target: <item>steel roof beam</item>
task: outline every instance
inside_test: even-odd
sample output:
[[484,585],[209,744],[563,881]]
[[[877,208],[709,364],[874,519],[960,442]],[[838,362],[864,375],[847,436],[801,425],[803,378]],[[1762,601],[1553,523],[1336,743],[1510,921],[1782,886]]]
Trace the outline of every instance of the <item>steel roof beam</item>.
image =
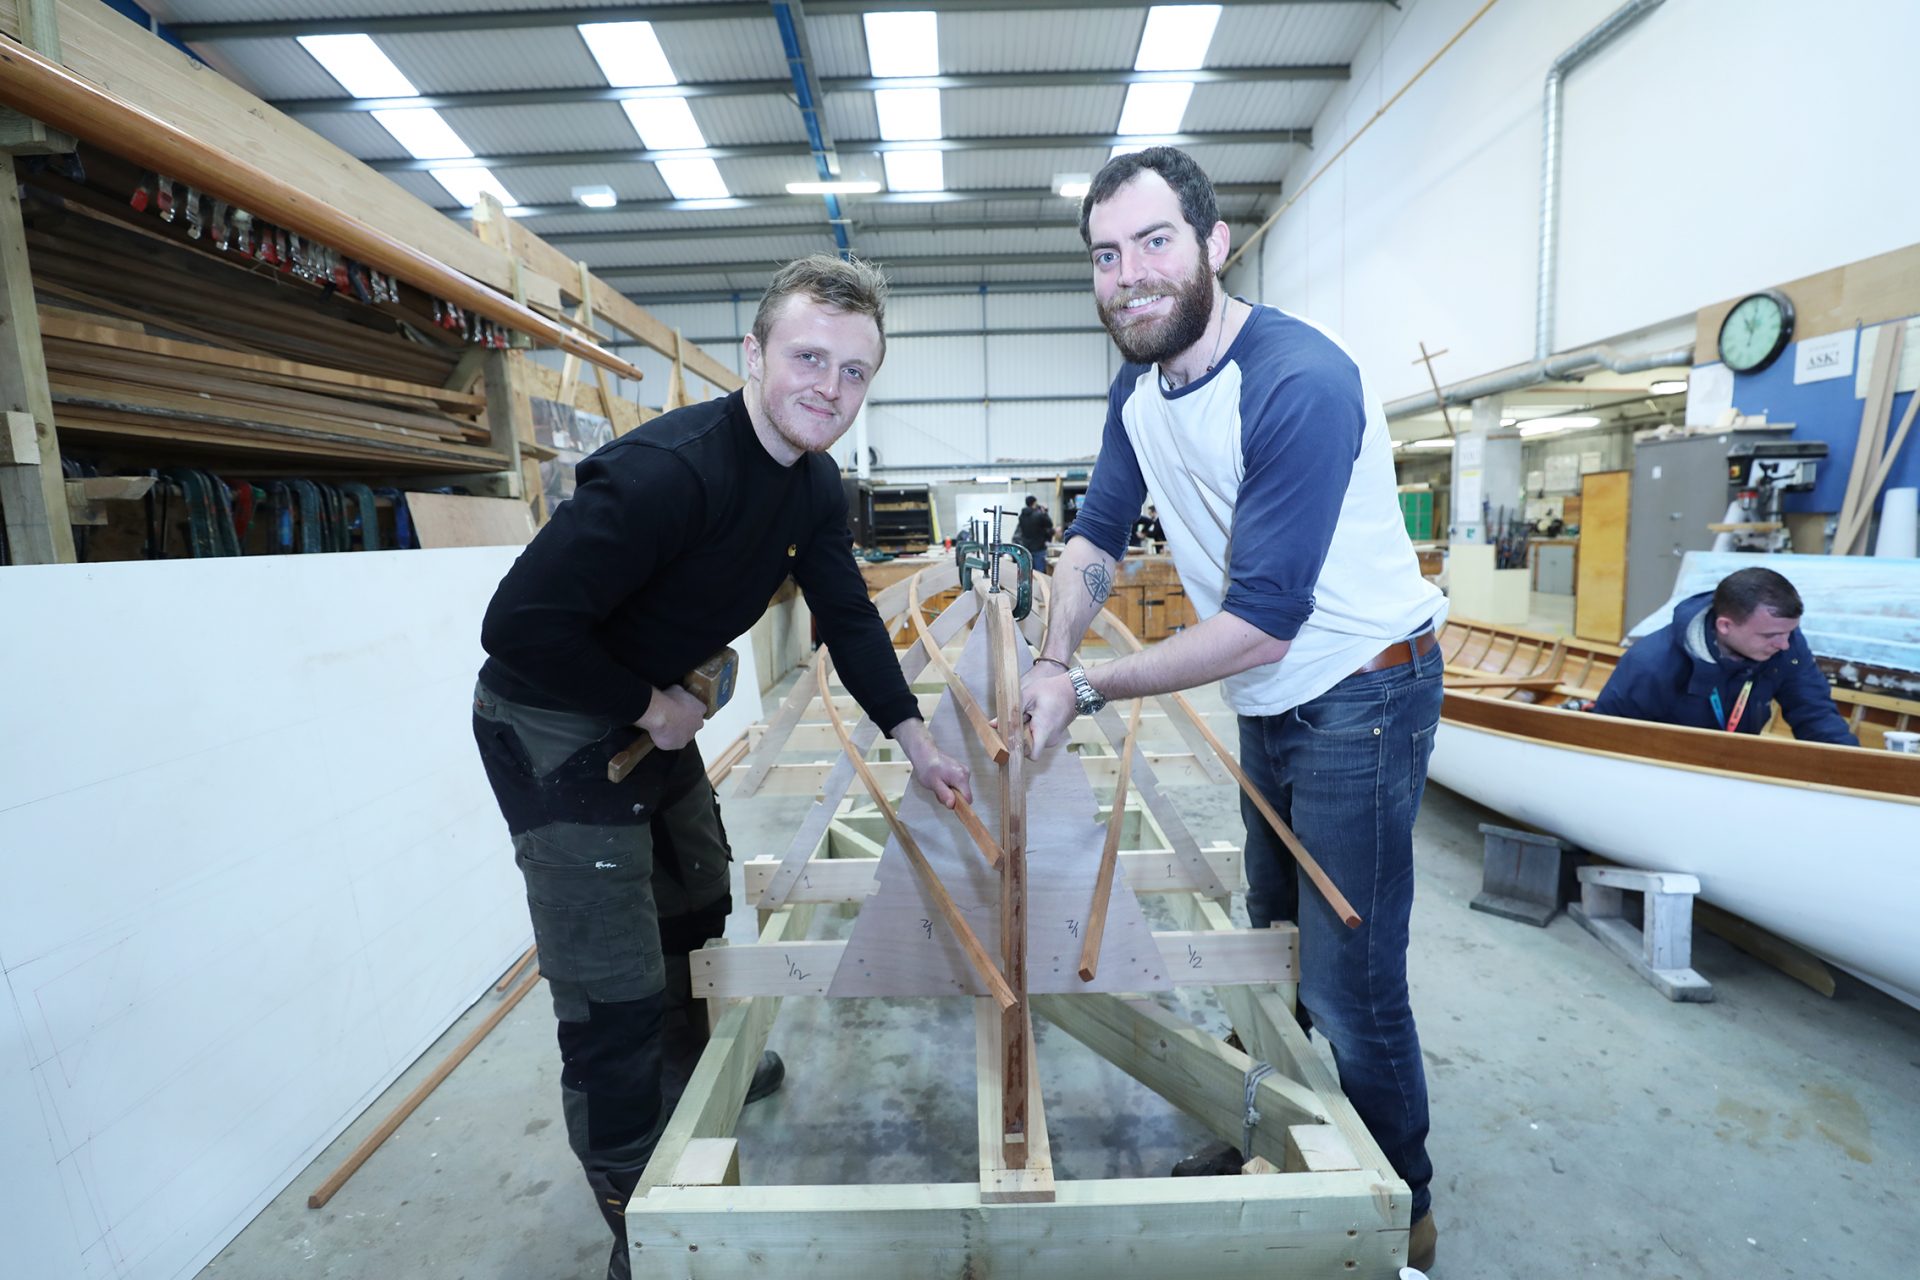
[[[878,154],[890,151],[970,151],[1105,148],[1121,145],[1189,147],[1219,145],[1311,144],[1311,129],[1188,132],[1160,135],[1093,134],[952,138],[900,141],[840,139],[838,151]],[[421,172],[449,168],[484,167],[494,170],[518,168],[645,163],[688,158],[728,159],[811,156],[816,150],[804,143],[704,147],[665,151],[636,148],[485,155],[453,159],[389,158],[364,161],[378,173]]]
[[[1087,270],[1087,262],[1083,251],[1066,253],[889,255],[868,259],[887,270],[903,270],[915,268],[1055,267]],[[621,280],[639,281],[664,276],[770,273],[783,263],[774,258],[720,263],[686,262],[596,268],[595,275],[616,287]]]
[[[902,284],[889,282],[889,296],[949,294],[978,295],[983,289],[990,294],[1091,292],[1087,278],[1077,280],[1045,279],[988,283]],[[632,292],[623,295],[643,306],[669,305],[702,302],[754,302],[761,292],[756,289],[710,289],[646,293]],[[634,343],[609,344],[609,349],[617,350]]]
[[[623,202],[614,208],[602,211],[587,210],[578,204],[524,205],[512,210],[512,217],[529,218],[627,213],[722,213],[737,209],[813,206],[814,196],[779,195],[737,196],[721,200],[660,200]],[[888,192],[846,197],[854,205],[870,203],[936,205],[1003,200],[1061,201],[1061,197],[1046,188],[990,188],[929,192]],[[1275,196],[1282,192],[1280,183],[1215,183],[1215,194],[1222,198]],[[447,216],[460,220],[471,218],[471,208],[441,208]]]
[[[396,98],[323,98],[274,100],[268,104],[291,116],[421,108],[448,109],[613,103],[629,99],[723,96],[792,96],[793,86],[789,80],[760,80],[694,82],[663,86],[617,87],[603,85],[537,89],[460,92]],[[1343,64],[1202,69],[1191,71],[1138,71],[1134,70],[978,73],[883,80],[871,77],[821,79],[823,93],[872,91],[881,88],[989,89],[1123,86],[1136,83],[1181,82],[1211,84],[1301,81],[1343,81],[1350,78],[1350,68]]]
[[[590,231],[543,233],[540,237],[550,245],[615,243],[631,239],[676,240],[781,238],[799,236],[827,236],[830,231],[819,223],[704,227],[692,224],[664,228],[630,228]],[[864,235],[904,233],[909,234],[984,232],[1060,231],[1077,233],[1077,224],[1074,220],[1041,222],[991,219],[933,223],[895,223],[856,221],[853,228]],[[1256,220],[1249,217],[1226,218],[1230,226],[1252,227]],[[606,213],[621,212],[617,207]]]
[[[764,0],[717,2],[638,7],[628,4],[542,9],[367,15],[358,17],[277,19],[171,24],[172,32],[185,43],[231,39],[291,38],[306,35],[358,33],[375,34],[411,34],[564,27],[587,23],[645,20],[656,23],[771,17]],[[900,9],[900,0],[816,0],[807,7],[815,15],[856,15]],[[930,0],[929,7],[943,13],[1019,11],[1032,7],[1032,0]],[[1061,10],[1136,8],[1139,0],[1047,0],[1046,8]],[[1227,6],[1334,3],[1348,0],[1217,0]],[[1396,0],[1371,0],[1391,4]]]

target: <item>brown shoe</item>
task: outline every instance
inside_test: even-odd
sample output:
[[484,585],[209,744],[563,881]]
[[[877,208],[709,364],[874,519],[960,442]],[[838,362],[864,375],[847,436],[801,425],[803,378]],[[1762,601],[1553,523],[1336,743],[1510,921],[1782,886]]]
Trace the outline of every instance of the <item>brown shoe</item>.
[[1431,1210],[1414,1223],[1410,1227],[1408,1250],[1408,1266],[1423,1272],[1430,1271],[1434,1264],[1437,1239],[1437,1230]]

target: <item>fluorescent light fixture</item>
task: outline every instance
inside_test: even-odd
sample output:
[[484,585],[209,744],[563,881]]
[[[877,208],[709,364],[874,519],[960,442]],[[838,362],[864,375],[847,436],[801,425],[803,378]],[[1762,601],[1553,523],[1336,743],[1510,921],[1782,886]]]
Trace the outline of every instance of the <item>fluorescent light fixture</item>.
[[1453,448],[1455,443],[1452,437],[1433,437],[1416,440],[1409,442],[1407,447],[1411,449],[1434,450],[1449,450]]
[[713,160],[704,158],[684,158],[680,159],[662,159],[656,163],[656,169],[674,197],[681,200],[710,199],[727,198],[730,194]]
[[938,139],[941,135],[941,114],[940,91],[935,89],[876,90],[874,98],[882,139],[890,141]]
[[338,34],[300,36],[297,41],[354,97],[417,97],[418,90],[367,34]]
[[582,24],[577,28],[610,85],[623,87],[669,85],[678,83],[650,22],[630,22]]
[[420,159],[448,159],[469,158],[474,154],[437,112],[431,107],[373,111],[374,118],[414,157]]
[[1661,380],[1653,382],[1649,388],[1650,393],[1657,396],[1679,394],[1687,391],[1689,385],[1687,380]]
[[894,191],[938,191],[944,189],[943,153],[939,151],[890,151],[882,153],[888,187]]
[[1519,419],[1512,417],[1502,417],[1499,421],[1499,426],[1504,427],[1511,427],[1517,425]]
[[609,186],[576,186],[571,189],[572,196],[580,204],[588,208],[605,209],[616,207],[618,200],[615,191]]
[[930,76],[939,75],[937,15],[930,11],[868,13],[863,15],[871,75],[877,77]]
[[1054,175],[1052,189],[1059,196],[1071,199],[1082,199],[1090,190],[1090,175],[1082,173],[1062,173]]
[[1157,82],[1153,83],[1136,83],[1129,86],[1116,132],[1123,135],[1148,134],[1166,134],[1178,132],[1194,86],[1189,82]]
[[490,170],[483,167],[437,167],[430,170],[431,175],[463,206],[471,207],[477,203],[481,194],[491,194],[510,211],[519,203]]
[[1191,70],[1202,66],[1221,12],[1219,4],[1163,5],[1150,8],[1134,66],[1136,70]]
[[872,180],[835,180],[831,181],[788,182],[784,187],[789,194],[802,195],[852,194],[875,194],[882,190],[882,183]]
[[1602,419],[1592,416],[1571,415],[1535,418],[1522,423],[1518,429],[1523,438],[1551,434],[1567,430],[1597,426]]
[[685,97],[627,99],[621,104],[645,146],[652,150],[675,150],[705,147],[706,141]]

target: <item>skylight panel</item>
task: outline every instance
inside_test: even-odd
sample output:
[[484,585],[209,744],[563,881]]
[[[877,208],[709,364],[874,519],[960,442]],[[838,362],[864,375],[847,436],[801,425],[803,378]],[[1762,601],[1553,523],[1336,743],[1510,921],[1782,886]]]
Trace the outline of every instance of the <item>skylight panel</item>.
[[1190,70],[1202,67],[1221,12],[1219,4],[1163,5],[1150,8],[1134,66],[1136,70]]
[[428,172],[463,206],[471,207],[477,203],[481,194],[491,194],[510,211],[518,204],[517,200],[499,181],[489,169],[482,167],[435,167]]
[[882,138],[889,141],[938,139],[942,136],[940,91],[935,89],[876,90],[874,98]]
[[674,150],[706,147],[706,141],[686,99],[678,97],[624,100],[622,105],[645,146],[652,150]]
[[673,85],[679,83],[649,21],[582,24],[577,28],[610,85],[619,87]]
[[876,77],[931,76],[939,74],[938,57],[937,14],[931,11],[869,13],[863,15],[869,58],[870,74]]
[[1164,82],[1160,83],[1136,83],[1129,86],[1123,107],[1117,132],[1122,135],[1178,133],[1194,86],[1188,82]]
[[418,90],[368,35],[364,34],[303,35],[297,40],[347,92],[357,98],[380,97],[415,97]]
[[897,192],[944,190],[943,152],[937,151],[889,151],[882,154],[889,189]]
[[469,158],[474,154],[437,112],[429,108],[411,108],[405,109],[376,111],[371,114],[414,158],[428,159]]
[[660,176],[676,199],[686,200],[727,198],[730,194],[715,162],[706,158],[659,159],[655,164]]

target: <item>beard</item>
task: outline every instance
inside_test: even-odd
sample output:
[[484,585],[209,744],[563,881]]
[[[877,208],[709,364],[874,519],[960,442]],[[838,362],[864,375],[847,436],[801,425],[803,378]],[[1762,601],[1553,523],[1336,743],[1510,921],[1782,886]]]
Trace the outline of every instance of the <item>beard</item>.
[[1211,319],[1214,277],[1199,257],[1189,277],[1171,283],[1172,310],[1160,321],[1125,323],[1126,305],[1130,300],[1170,292],[1166,284],[1119,293],[1106,302],[1095,301],[1099,316],[1123,357],[1132,364],[1157,364],[1170,359],[1200,341]]
[[803,453],[827,453],[845,433],[846,422],[839,419],[830,427],[823,423],[817,425],[811,422],[803,411],[763,400],[763,412],[775,435],[790,447]]

